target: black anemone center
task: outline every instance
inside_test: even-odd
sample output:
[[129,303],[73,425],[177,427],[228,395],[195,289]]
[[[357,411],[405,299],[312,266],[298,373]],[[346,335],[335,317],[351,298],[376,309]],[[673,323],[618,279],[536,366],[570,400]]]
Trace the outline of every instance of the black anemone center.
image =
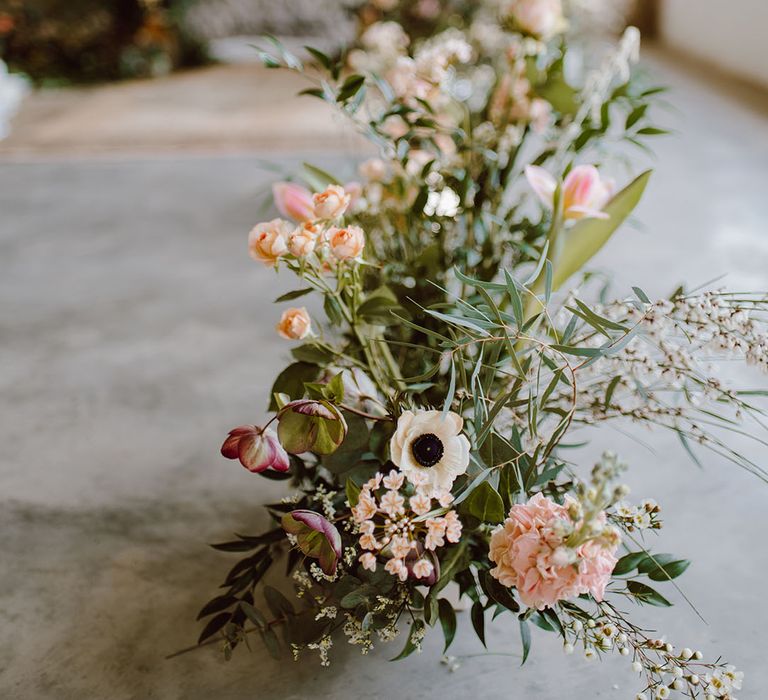
[[431,467],[437,464],[444,454],[444,447],[442,441],[435,435],[431,433],[421,435],[414,440],[411,446],[412,453],[416,461],[423,467]]

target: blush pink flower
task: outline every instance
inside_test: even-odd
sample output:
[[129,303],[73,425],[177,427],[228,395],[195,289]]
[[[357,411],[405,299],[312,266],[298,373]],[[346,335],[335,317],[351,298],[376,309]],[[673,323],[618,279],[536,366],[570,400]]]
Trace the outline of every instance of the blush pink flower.
[[363,568],[372,571],[372,572],[376,570],[376,564],[377,564],[375,555],[370,552],[366,552],[360,556],[359,560]]
[[615,553],[619,543],[608,545],[594,541],[588,541],[574,549],[574,563],[566,563],[563,556],[562,521],[571,522],[567,506],[560,505],[538,493],[525,504],[514,505],[504,523],[491,535],[489,559],[497,565],[489,572],[503,585],[516,588],[523,604],[540,609],[549,607],[561,600],[571,599],[588,592],[598,601],[602,600],[605,589],[617,560]]
[[462,532],[462,524],[456,512],[452,510],[446,513],[443,519],[446,524],[446,529],[445,536],[449,543],[456,543],[460,541]]
[[405,581],[408,577],[408,570],[402,559],[393,558],[388,560],[385,566],[385,570],[391,574],[398,577],[401,581]]
[[393,469],[389,473],[383,480],[383,484],[386,489],[393,490],[399,490],[402,486],[405,478],[403,474]]
[[[610,180],[603,180],[595,167],[591,165],[578,165],[570,171],[563,182],[562,193],[563,216],[567,220],[574,220],[588,217],[606,219],[609,215],[602,210],[614,193],[614,183]],[[540,166],[527,165],[525,169],[526,178],[534,191],[543,203],[551,209],[557,182],[553,176]]]
[[282,216],[293,220],[297,222],[303,222],[312,219],[314,215],[314,206],[312,193],[306,188],[298,184],[287,182],[278,182],[272,185],[273,199],[276,207]]

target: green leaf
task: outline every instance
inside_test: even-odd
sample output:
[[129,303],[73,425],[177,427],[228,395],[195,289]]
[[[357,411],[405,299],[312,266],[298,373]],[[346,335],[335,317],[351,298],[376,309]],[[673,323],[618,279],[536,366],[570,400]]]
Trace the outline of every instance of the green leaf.
[[298,399],[304,397],[304,384],[315,380],[319,373],[319,369],[317,365],[304,362],[297,362],[290,365],[278,375],[272,387],[270,394],[271,397],[269,411],[278,411],[278,406],[274,395],[281,393],[286,394],[292,399]]
[[656,581],[667,581],[675,578],[681,575],[690,566],[691,560],[681,559],[671,554],[657,554],[653,555],[648,555],[638,566],[638,572],[647,574],[650,579]]
[[326,398],[336,404],[343,404],[344,396],[343,371],[338,373],[327,383],[323,393]]
[[640,129],[636,133],[640,135],[666,135],[671,132],[668,130],[652,127],[645,127]]
[[214,613],[220,612],[238,602],[236,598],[230,595],[223,595],[214,598],[205,605],[200,611],[196,619],[199,620]]
[[485,480],[479,484],[461,504],[460,510],[476,517],[483,522],[495,524],[500,523],[504,520],[504,507],[502,499],[498,492]]
[[444,598],[438,599],[438,606],[439,616],[445,640],[444,653],[447,651],[454,639],[457,626],[457,622],[455,612],[450,602]]
[[206,625],[200,635],[197,643],[200,644],[204,641],[218,632],[230,621],[232,614],[228,612],[222,612],[211,619]]
[[259,630],[261,637],[271,656],[276,659],[280,659],[280,648],[278,639],[273,630],[268,626],[265,630]]
[[485,635],[485,625],[483,605],[478,601],[476,601],[471,608],[471,619],[473,627],[478,637],[484,646],[486,646]]
[[416,617],[413,622],[405,646],[399,655],[390,660],[395,661],[405,658],[414,652],[418,647],[417,640],[424,628],[424,621]]
[[505,268],[504,272],[507,288],[510,298],[512,304],[512,308],[518,327],[522,326],[524,322],[524,318],[523,303],[519,292],[513,278]]
[[644,291],[640,287],[634,286],[632,288],[636,295],[640,300],[642,302],[648,304],[652,303],[650,299]]
[[368,294],[365,300],[357,309],[357,315],[372,323],[383,325],[388,325],[396,321],[391,311],[401,308],[399,303],[393,292],[389,288],[382,286]]
[[625,125],[625,129],[628,130],[644,117],[649,107],[649,104],[642,104],[630,112],[626,120]]
[[256,608],[246,601],[241,601],[239,605],[249,620],[260,629],[266,629],[268,625],[266,620],[264,617]]
[[333,175],[322,169],[307,162],[301,163],[305,171],[303,177],[313,188],[319,192],[324,190],[329,185],[341,185],[342,183],[336,179]]
[[295,613],[293,606],[287,598],[278,590],[271,586],[265,585],[263,589],[264,597],[268,606],[275,617],[279,618],[291,616]]
[[623,575],[635,570],[640,563],[647,558],[647,554],[644,552],[633,552],[621,557],[617,562],[612,573],[615,576]]
[[306,344],[296,347],[291,350],[291,354],[297,361],[324,367],[332,362],[334,355],[326,349],[321,347],[314,343],[306,343]]
[[332,62],[330,58],[325,54],[317,49],[309,46],[304,46],[305,50],[311,54],[324,68],[329,69],[331,68]]
[[313,288],[309,287],[307,288],[301,289],[288,292],[282,295],[275,299],[274,303],[279,303],[293,300],[301,297],[306,295],[313,291]]
[[526,620],[520,619],[520,632],[523,652],[521,666],[524,665],[529,655],[531,644],[531,637],[530,628]]
[[564,243],[562,251],[554,261],[554,274],[552,287],[555,291],[568,279],[582,268],[603,246],[636,207],[644,191],[652,171],[644,172],[626,187],[614,196],[604,208],[609,218],[605,219],[589,218],[580,220],[568,231],[564,233]]
[[361,489],[351,478],[347,478],[345,485],[345,491],[350,507],[355,507],[358,502]]
[[342,85],[337,96],[337,102],[345,102],[351,98],[361,89],[365,82],[365,77],[358,74],[353,74],[346,78],[346,79]]
[[643,583],[631,580],[627,582],[627,590],[639,603],[643,603],[658,607],[669,607],[673,604],[670,602],[654,589]]

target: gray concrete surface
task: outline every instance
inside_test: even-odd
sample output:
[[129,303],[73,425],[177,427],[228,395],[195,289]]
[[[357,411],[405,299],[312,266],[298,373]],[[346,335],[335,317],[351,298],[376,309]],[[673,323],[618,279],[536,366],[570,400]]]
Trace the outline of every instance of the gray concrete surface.
[[[272,333],[278,309],[266,303],[291,283],[254,266],[245,253],[245,234],[256,218],[256,191],[267,178],[252,157],[169,157],[0,164],[0,393],[3,414],[0,423],[0,697],[44,700],[356,698],[570,700],[634,697],[635,679],[622,658],[599,664],[561,655],[556,639],[535,633],[531,661],[520,669],[516,624],[502,619],[488,631],[490,650],[514,655],[466,658],[454,674],[440,665],[440,633],[429,638],[423,653],[396,665],[386,662],[398,649],[378,649],[366,660],[339,642],[331,669],[321,669],[315,659],[275,662],[258,645],[226,664],[213,647],[168,661],[163,656],[194,641],[199,628],[193,617],[218,584],[232,558],[204,547],[237,531],[257,531],[265,521],[258,505],[282,494],[281,488],[219,458],[218,445],[228,427],[263,416],[267,389],[290,347]],[[732,287],[768,288],[768,233],[765,222],[765,185],[768,174],[768,121],[762,104],[747,102],[662,62],[662,77],[673,86],[678,113],[669,117],[681,134],[660,143],[656,174],[639,213],[646,230],[627,230],[601,254],[599,264],[619,268],[619,280],[660,294],[681,279],[701,281],[726,271]],[[669,435],[641,436],[654,442],[653,454],[614,430],[593,433],[593,445],[582,453],[585,467],[605,447],[617,448],[633,465],[631,481],[637,497],[654,496],[666,507],[666,524],[658,548],[691,557],[695,562],[681,584],[709,623],[704,625],[673,591],[671,611],[638,610],[639,618],[667,633],[676,644],[701,648],[709,657],[720,653],[748,673],[741,699],[764,699],[768,676],[765,666],[768,487],[723,461],[709,458],[703,472],[690,463]],[[453,654],[474,655],[483,651],[463,619]],[[750,373],[738,380],[764,388],[767,379]],[[752,450],[763,464],[767,453]]]

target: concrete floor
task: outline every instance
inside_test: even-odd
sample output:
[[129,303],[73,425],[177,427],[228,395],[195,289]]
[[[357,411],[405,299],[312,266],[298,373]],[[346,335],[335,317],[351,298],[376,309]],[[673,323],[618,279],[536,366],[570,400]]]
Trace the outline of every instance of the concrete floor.
[[[442,698],[452,700],[480,694],[489,700],[633,698],[636,682],[625,661],[616,658],[600,665],[561,655],[555,638],[535,633],[531,660],[520,670],[516,623],[502,619],[488,631],[491,651],[516,655],[467,657],[455,674],[440,666],[440,633],[430,636],[423,654],[394,665],[387,662],[399,649],[376,649],[371,658],[359,660],[354,649],[338,644],[330,671],[313,660],[275,662],[256,644],[226,664],[213,647],[168,661],[163,656],[193,642],[199,630],[193,616],[214,591],[232,558],[204,547],[236,531],[255,532],[265,524],[259,504],[281,496],[282,489],[218,457],[220,440],[231,426],[263,417],[268,387],[289,352],[272,330],[278,310],[265,303],[291,284],[255,266],[245,254],[245,234],[257,218],[257,191],[269,178],[253,156],[185,157],[169,154],[152,158],[48,159],[0,161],[0,328],[2,332],[0,454],[2,561],[0,576],[0,697],[50,700],[149,699]],[[727,271],[730,287],[768,289],[768,233],[763,212],[768,164],[768,121],[764,103],[747,100],[727,86],[657,60],[662,79],[674,87],[672,99],[678,111],[667,118],[680,133],[659,143],[657,171],[639,213],[645,231],[627,229],[603,251],[597,264],[618,269],[618,285],[639,284],[652,294],[665,292],[682,279],[700,282]],[[601,450],[612,446],[633,464],[631,482],[637,497],[655,496],[666,509],[666,527],[657,548],[693,558],[694,564],[680,583],[710,624],[704,625],[672,590],[667,593],[678,605],[668,611],[639,609],[638,617],[668,633],[672,641],[727,658],[748,674],[740,699],[762,700],[767,686],[765,580],[768,573],[768,487],[723,461],[708,457],[704,472],[690,463],[670,435],[655,435],[653,454],[615,430],[597,431],[582,458],[586,467]],[[463,618],[453,654],[472,655],[483,651]],[[767,379],[750,373],[737,378],[742,384],[765,387]],[[751,452],[765,464],[765,451]]]

